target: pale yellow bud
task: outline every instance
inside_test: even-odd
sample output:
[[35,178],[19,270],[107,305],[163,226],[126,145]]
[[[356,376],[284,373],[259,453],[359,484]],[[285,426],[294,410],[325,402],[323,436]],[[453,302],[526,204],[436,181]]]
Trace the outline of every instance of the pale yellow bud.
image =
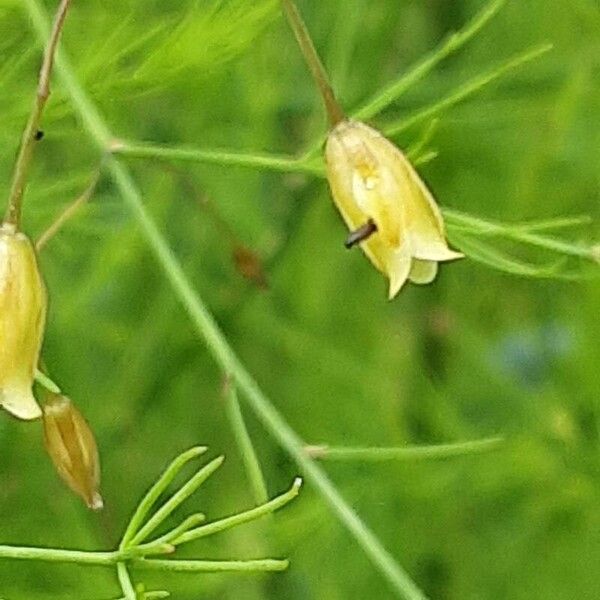
[[38,268],[36,256],[30,240],[10,224],[2,224],[0,228],[0,406],[15,416],[22,419],[36,419],[42,414],[32,392],[32,387],[44,334],[47,300],[45,287]]
[[400,290],[407,279],[420,285],[432,282],[437,273],[438,262],[460,258],[464,255],[450,249],[447,245],[443,220],[435,200],[408,160],[399,149],[376,130],[360,122],[345,120],[337,124],[328,135],[325,152],[328,178],[334,201],[347,225],[353,232],[372,222],[374,232],[361,242],[362,248],[375,267],[389,278],[389,297],[393,298]]
[[44,405],[43,410],[43,417],[45,444],[46,448],[59,475],[74,492],[83,498],[89,508],[99,510],[103,508],[103,500],[98,491],[100,480],[100,465],[97,447],[93,433],[85,419],[68,397],[52,394]]

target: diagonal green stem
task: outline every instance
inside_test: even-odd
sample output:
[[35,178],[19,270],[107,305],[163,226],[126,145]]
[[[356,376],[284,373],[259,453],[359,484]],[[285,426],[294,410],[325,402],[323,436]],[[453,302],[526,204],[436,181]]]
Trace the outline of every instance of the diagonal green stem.
[[223,464],[224,457],[220,456],[209,463],[205,466],[193,476],[162,505],[132,538],[130,544],[136,546],[145,540],[172,512],[188,498]]
[[247,511],[230,516],[201,526],[186,532],[171,542],[175,545],[178,545],[221,532],[222,531],[253,521],[282,508],[290,502],[298,495],[302,482],[303,481],[299,478],[294,481],[292,486],[288,491],[273,499],[261,505]]
[[346,118],[343,110],[337,100],[330,83],[328,75],[315,48],[309,32],[293,0],[281,0],[282,8],[294,34],[320,93],[328,116],[330,126],[333,127],[338,123]]
[[235,385],[228,379],[225,383],[224,396],[226,413],[242,458],[247,476],[253,493],[254,500],[257,505],[268,502],[268,492],[258,457],[245,423],[241,409]]
[[71,0],[61,0],[57,10],[52,28],[49,36],[40,71],[37,91],[33,107],[23,133],[20,147],[15,166],[7,208],[4,221],[13,225],[18,229],[20,225],[23,200],[27,178],[36,143],[36,138],[41,122],[43,113],[50,94],[50,78],[52,73],[56,51],[61,35]]
[[353,112],[352,117],[359,120],[367,120],[378,114],[434,69],[440,62],[458,50],[475,36],[497,13],[504,4],[506,0],[494,0],[485,7],[460,31],[451,35],[436,49],[397,80],[386,87],[369,100],[360,108]]
[[[413,600],[422,600],[425,596],[376,536],[365,524],[340,494],[321,467],[305,455],[303,442],[265,395],[237,357],[212,315],[192,286],[175,256],[146,209],[136,185],[129,172],[115,156],[109,156],[106,162],[107,170],[121,194],[125,203],[137,221],[142,233],[162,268],[175,293],[187,311],[197,331],[224,372],[230,373],[252,408],[271,434],[304,471],[306,475],[329,505],[334,513],[355,539],[393,589],[396,596]],[[81,87],[67,59],[59,52],[56,63],[57,71],[86,129],[102,153],[109,148],[111,135],[102,118]],[[41,39],[45,39],[48,31],[48,21],[39,0],[23,0]]]
[[551,50],[553,45],[546,43],[527,50],[514,56],[494,69],[486,73],[478,75],[461,86],[441,100],[423,109],[408,117],[400,119],[383,127],[384,133],[389,136],[393,136],[440,113],[450,107],[463,101],[494,81],[499,79],[508,72],[517,68]]
[[138,506],[130,520],[122,539],[120,548],[126,547],[140,528],[146,516],[160,496],[181,470],[188,462],[206,452],[207,447],[193,447],[175,458],[146,494]]
[[594,261],[595,257],[593,249],[587,246],[562,241],[549,236],[543,235],[524,229],[522,225],[510,225],[473,216],[463,212],[450,209],[442,209],[443,214],[447,221],[449,229],[456,225],[459,232],[462,226],[470,228],[479,234],[496,235],[543,248],[562,254],[583,258]]
[[[493,0],[477,14],[459,31],[451,35],[438,47],[397,79],[377,93],[361,107],[351,113],[351,118],[359,120],[369,120],[378,114],[394,102],[414,85],[429,74],[443,60],[458,50],[478,34],[489,21],[495,16],[507,0]],[[313,156],[320,150],[323,140],[322,138],[305,152],[304,157],[308,158]]]

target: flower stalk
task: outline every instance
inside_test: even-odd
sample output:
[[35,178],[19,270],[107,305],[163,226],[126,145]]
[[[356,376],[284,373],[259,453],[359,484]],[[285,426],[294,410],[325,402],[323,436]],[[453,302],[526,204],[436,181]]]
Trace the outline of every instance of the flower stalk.
[[317,86],[320,92],[331,128],[346,118],[343,110],[337,100],[331,85],[326,71],[314,46],[313,42],[306,26],[295,4],[292,0],[282,0],[282,7]]
[[23,198],[28,174],[36,143],[40,138],[39,133],[43,113],[50,94],[50,79],[54,63],[54,59],[71,0],[61,0],[54,21],[46,48],[39,76],[38,86],[34,104],[22,136],[19,152],[15,165],[8,203],[4,219],[5,223],[12,225],[18,230],[20,228]]

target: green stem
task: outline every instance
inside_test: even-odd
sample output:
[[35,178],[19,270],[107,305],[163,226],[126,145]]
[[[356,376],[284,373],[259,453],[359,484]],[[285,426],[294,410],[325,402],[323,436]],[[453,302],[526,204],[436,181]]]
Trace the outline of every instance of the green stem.
[[479,75],[462,85],[452,93],[434,104],[421,110],[409,117],[400,119],[385,126],[383,130],[386,135],[393,136],[408,129],[416,124],[420,123],[461,102],[510,71],[515,69],[551,50],[553,46],[547,43],[528,50],[513,57],[490,72]]
[[121,555],[119,552],[93,552],[44,548],[35,548],[0,545],[0,558],[6,559],[29,560],[62,563],[74,563],[87,565],[110,566],[114,566],[117,562]]
[[468,227],[478,234],[497,235],[550,250],[559,253],[591,260],[595,260],[593,248],[567,242],[526,230],[522,224],[511,225],[480,218],[456,210],[441,208],[450,230],[453,225],[457,225],[459,231],[462,226]]
[[39,237],[36,241],[35,246],[36,252],[39,253],[44,247],[79,210],[84,205],[89,201],[95,191],[101,175],[101,170],[99,167],[95,172],[85,190],[71,203],[65,208],[51,224]]
[[256,520],[263,516],[270,514],[283,507],[293,500],[298,495],[302,482],[301,478],[297,478],[290,489],[286,492],[275,498],[259,506],[244,512],[233,515],[207,524],[191,530],[172,540],[173,545],[178,545],[221,532],[228,529]]
[[281,0],[282,8],[293,31],[297,41],[322,98],[329,120],[330,126],[333,127],[338,123],[346,118],[343,110],[337,100],[330,83],[328,75],[313,44],[310,34],[293,0]]
[[153,570],[177,572],[188,572],[192,573],[205,572],[278,572],[286,570],[289,564],[288,560],[270,559],[246,560],[233,561],[219,560],[185,560],[137,559],[132,561],[132,567],[148,570]]
[[135,546],[142,542],[179,506],[197,490],[222,464],[224,460],[224,456],[220,456],[209,463],[205,466],[193,476],[164,503],[131,539],[130,545]]
[[143,553],[151,553],[154,549],[165,548],[169,545],[174,549],[172,542],[188,531],[198,526],[206,520],[206,516],[202,513],[195,513],[187,518],[179,525],[158,538],[144,544],[138,546],[134,549]]
[[122,589],[124,596],[124,600],[136,600],[137,596],[134,586],[125,563],[119,562],[117,565],[117,571],[118,579]]
[[494,0],[485,7],[460,31],[451,35],[436,49],[397,80],[386,87],[369,100],[360,108],[353,112],[352,117],[359,120],[367,120],[378,114],[429,73],[443,60],[459,49],[474,37],[496,14],[505,3],[505,0]]
[[490,451],[498,447],[504,440],[500,437],[490,438],[459,443],[424,446],[384,447],[332,447],[324,445],[310,446],[306,448],[306,452],[313,458],[324,460],[339,461],[353,461],[376,462],[392,460],[409,461],[455,457]]
[[[305,455],[303,442],[265,395],[234,353],[213,317],[189,281],[174,254],[147,211],[137,187],[129,172],[115,156],[107,157],[107,170],[137,222],[146,241],[154,253],[176,295],[187,311],[197,331],[224,372],[230,373],[247,399],[249,404],[271,434],[303,470],[341,522],[352,535],[380,573],[384,576],[398,597],[414,600],[423,600],[425,596],[376,536],[365,524],[340,494],[321,467]],[[102,118],[81,87],[67,59],[60,52],[57,56],[57,70],[86,129],[102,153],[109,147],[111,135]],[[48,30],[47,18],[38,0],[24,0],[40,38],[45,40]]]
[[38,368],[35,373],[35,381],[47,390],[55,394],[62,394],[61,390],[57,384],[47,375],[40,370]]
[[[479,13],[458,32],[452,34],[438,47],[404,74],[377,93],[361,107],[351,113],[351,118],[358,120],[369,120],[378,114],[394,102],[419,81],[428,75],[440,62],[459,49],[469,41],[495,16],[507,0],[493,0],[484,7]],[[306,160],[318,153],[323,143],[322,137],[316,143],[309,148],[303,156]]]
[[253,494],[254,500],[257,505],[266,503],[268,500],[268,492],[258,457],[245,423],[239,402],[235,385],[230,381],[226,379],[224,392],[226,413],[238,447]]
[[129,544],[142,525],[144,519],[160,496],[181,470],[188,462],[206,452],[207,447],[194,447],[184,452],[175,458],[160,477],[153,485],[143,498],[132,516],[124,534],[120,546],[121,549],[129,545]]
[[281,156],[270,154],[263,154],[236,152],[188,147],[166,147],[155,144],[124,141],[118,141],[111,144],[110,148],[111,154],[134,158],[144,158],[202,163],[266,169],[281,172],[297,172],[323,176],[324,170],[322,164],[302,160],[291,157]]
[[50,94],[50,80],[56,51],[70,4],[70,0],[61,0],[57,10],[52,28],[50,32],[39,75],[38,85],[34,104],[22,136],[21,143],[15,166],[7,208],[4,222],[14,225],[18,230],[20,226],[23,198],[28,174],[44,109]]

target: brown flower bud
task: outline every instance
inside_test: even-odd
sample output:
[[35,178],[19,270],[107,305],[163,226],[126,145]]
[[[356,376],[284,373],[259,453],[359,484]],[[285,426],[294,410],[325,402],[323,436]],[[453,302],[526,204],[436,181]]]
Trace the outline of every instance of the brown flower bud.
[[0,406],[15,416],[22,419],[35,419],[41,415],[41,411],[32,393],[32,386],[44,332],[47,299],[46,292],[38,267],[34,249],[28,238],[9,224],[2,224],[0,228]]
[[103,501],[98,491],[100,479],[100,467],[98,451],[94,436],[87,422],[79,411],[67,397],[61,395],[51,394],[43,408],[43,419],[45,442],[46,448],[59,475],[74,492],[83,498],[89,508],[99,510],[103,508]]

